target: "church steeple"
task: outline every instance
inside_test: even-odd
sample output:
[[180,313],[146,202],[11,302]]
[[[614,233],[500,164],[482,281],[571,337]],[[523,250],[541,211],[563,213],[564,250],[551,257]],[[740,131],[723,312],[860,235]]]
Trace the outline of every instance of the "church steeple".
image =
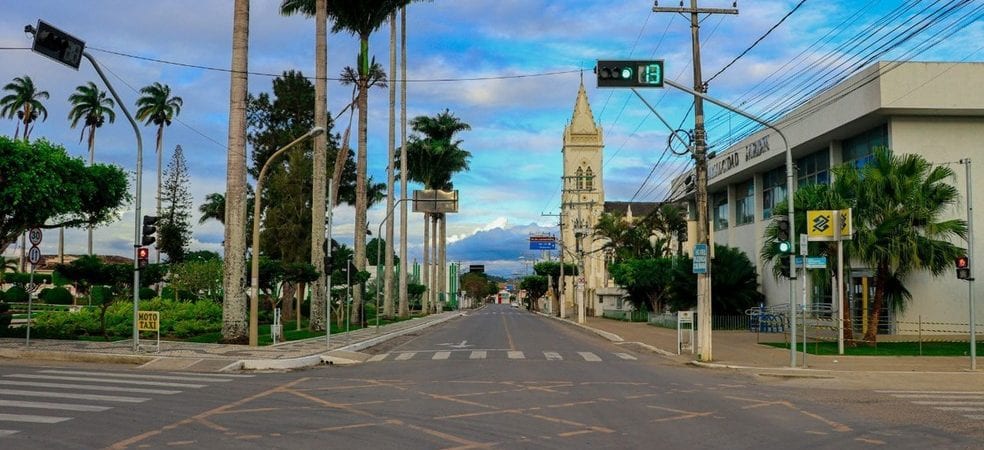
[[572,119],[568,130],[572,134],[599,134],[599,130],[594,120],[582,78],[579,88],[575,104]]

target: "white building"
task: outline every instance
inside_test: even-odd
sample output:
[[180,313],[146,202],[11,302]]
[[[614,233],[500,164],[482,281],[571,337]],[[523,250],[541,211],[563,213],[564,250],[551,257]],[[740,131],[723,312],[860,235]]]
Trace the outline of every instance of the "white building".
[[[960,191],[960,204],[948,212],[948,218],[967,219],[965,167],[958,162],[966,157],[974,160],[977,176],[984,176],[984,63],[881,62],[867,68],[795,109],[775,124],[788,139],[794,163],[796,185],[831,182],[831,168],[842,163],[865,164],[875,147],[885,146],[900,154],[919,154],[931,163],[951,165],[957,176],[950,183]],[[764,129],[718,153],[708,164],[708,205],[713,243],[740,248],[753,262],[757,261],[773,206],[786,198],[785,151],[782,141],[774,131]],[[885,308],[887,332],[907,333],[917,321],[959,324],[968,322],[968,285],[951,271],[940,277],[927,273],[914,273],[906,278],[906,285],[913,297],[905,312],[897,315],[889,307]],[[860,315],[873,289],[872,270],[854,262],[850,278],[845,280],[855,318]],[[786,280],[775,280],[768,264],[758,261],[759,281],[770,305],[789,302],[789,286]],[[693,210],[692,186],[685,187],[690,175],[683,175],[674,180],[673,192],[685,192]],[[977,238],[970,255],[984,258],[982,238]],[[975,208],[973,220],[978,227],[984,226],[984,208]],[[984,196],[984,189],[974,187],[973,198],[978,204]],[[814,302],[830,302],[829,295],[814,295]],[[984,297],[984,288],[977,282],[976,298]],[[977,308],[977,322],[984,320],[984,308]],[[692,222],[689,236],[695,236]],[[964,248],[966,242],[954,242]]]

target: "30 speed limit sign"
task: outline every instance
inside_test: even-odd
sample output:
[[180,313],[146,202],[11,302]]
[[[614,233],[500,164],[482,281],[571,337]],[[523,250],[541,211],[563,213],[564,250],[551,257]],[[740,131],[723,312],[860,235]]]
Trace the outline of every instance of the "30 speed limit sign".
[[42,241],[42,230],[39,228],[31,228],[29,231],[28,236],[30,243],[35,246],[39,245]]

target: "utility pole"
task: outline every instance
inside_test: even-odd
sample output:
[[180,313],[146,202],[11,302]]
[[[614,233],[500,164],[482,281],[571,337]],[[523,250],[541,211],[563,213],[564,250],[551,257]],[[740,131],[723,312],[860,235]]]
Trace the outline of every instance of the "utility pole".
[[[540,214],[543,216],[547,216],[558,217],[559,234],[559,238],[558,242],[560,246],[559,256],[560,266],[560,276],[558,279],[558,291],[562,296],[563,290],[562,288],[563,272],[563,207],[560,214]],[[560,307],[559,301],[556,310],[552,301],[550,304],[549,313],[552,315],[559,315]],[[551,294],[553,293],[552,278],[548,275],[548,290]]]
[[[695,122],[694,129],[694,147],[693,156],[695,160],[696,182],[696,204],[697,212],[696,243],[708,244],[708,225],[706,135],[704,127],[704,115],[702,97],[694,96],[694,105]],[[697,288],[698,294],[697,315],[698,324],[697,351],[698,361],[712,361],[711,320],[712,311],[710,294],[712,265],[709,259],[706,273],[697,274]],[[699,36],[699,14],[738,14],[737,8],[728,9],[722,8],[699,8],[696,0],[690,0],[690,7],[659,7],[658,2],[654,2],[653,12],[670,12],[690,15],[692,42],[694,82],[694,89],[698,92],[706,92],[706,87],[702,81]]]

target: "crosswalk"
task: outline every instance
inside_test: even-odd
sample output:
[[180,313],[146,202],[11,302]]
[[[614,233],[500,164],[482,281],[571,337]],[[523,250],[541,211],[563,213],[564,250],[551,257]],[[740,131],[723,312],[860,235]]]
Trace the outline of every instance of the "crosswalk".
[[633,354],[619,352],[598,354],[584,351],[568,352],[547,351],[529,352],[510,350],[475,350],[435,351],[407,351],[376,354],[369,358],[367,362],[423,360],[439,361],[452,360],[458,360],[465,361],[506,359],[513,360],[577,361],[592,362],[617,361],[633,361],[638,359]]
[[915,405],[925,406],[934,410],[959,414],[970,419],[984,421],[984,391],[956,391],[922,390],[876,390],[877,393],[886,394],[909,402]]
[[33,424],[56,424],[94,413],[104,412],[125,405],[147,402],[159,396],[170,396],[253,375],[225,374],[183,373],[140,374],[75,370],[41,369],[0,375],[0,439],[21,432],[18,425]]

